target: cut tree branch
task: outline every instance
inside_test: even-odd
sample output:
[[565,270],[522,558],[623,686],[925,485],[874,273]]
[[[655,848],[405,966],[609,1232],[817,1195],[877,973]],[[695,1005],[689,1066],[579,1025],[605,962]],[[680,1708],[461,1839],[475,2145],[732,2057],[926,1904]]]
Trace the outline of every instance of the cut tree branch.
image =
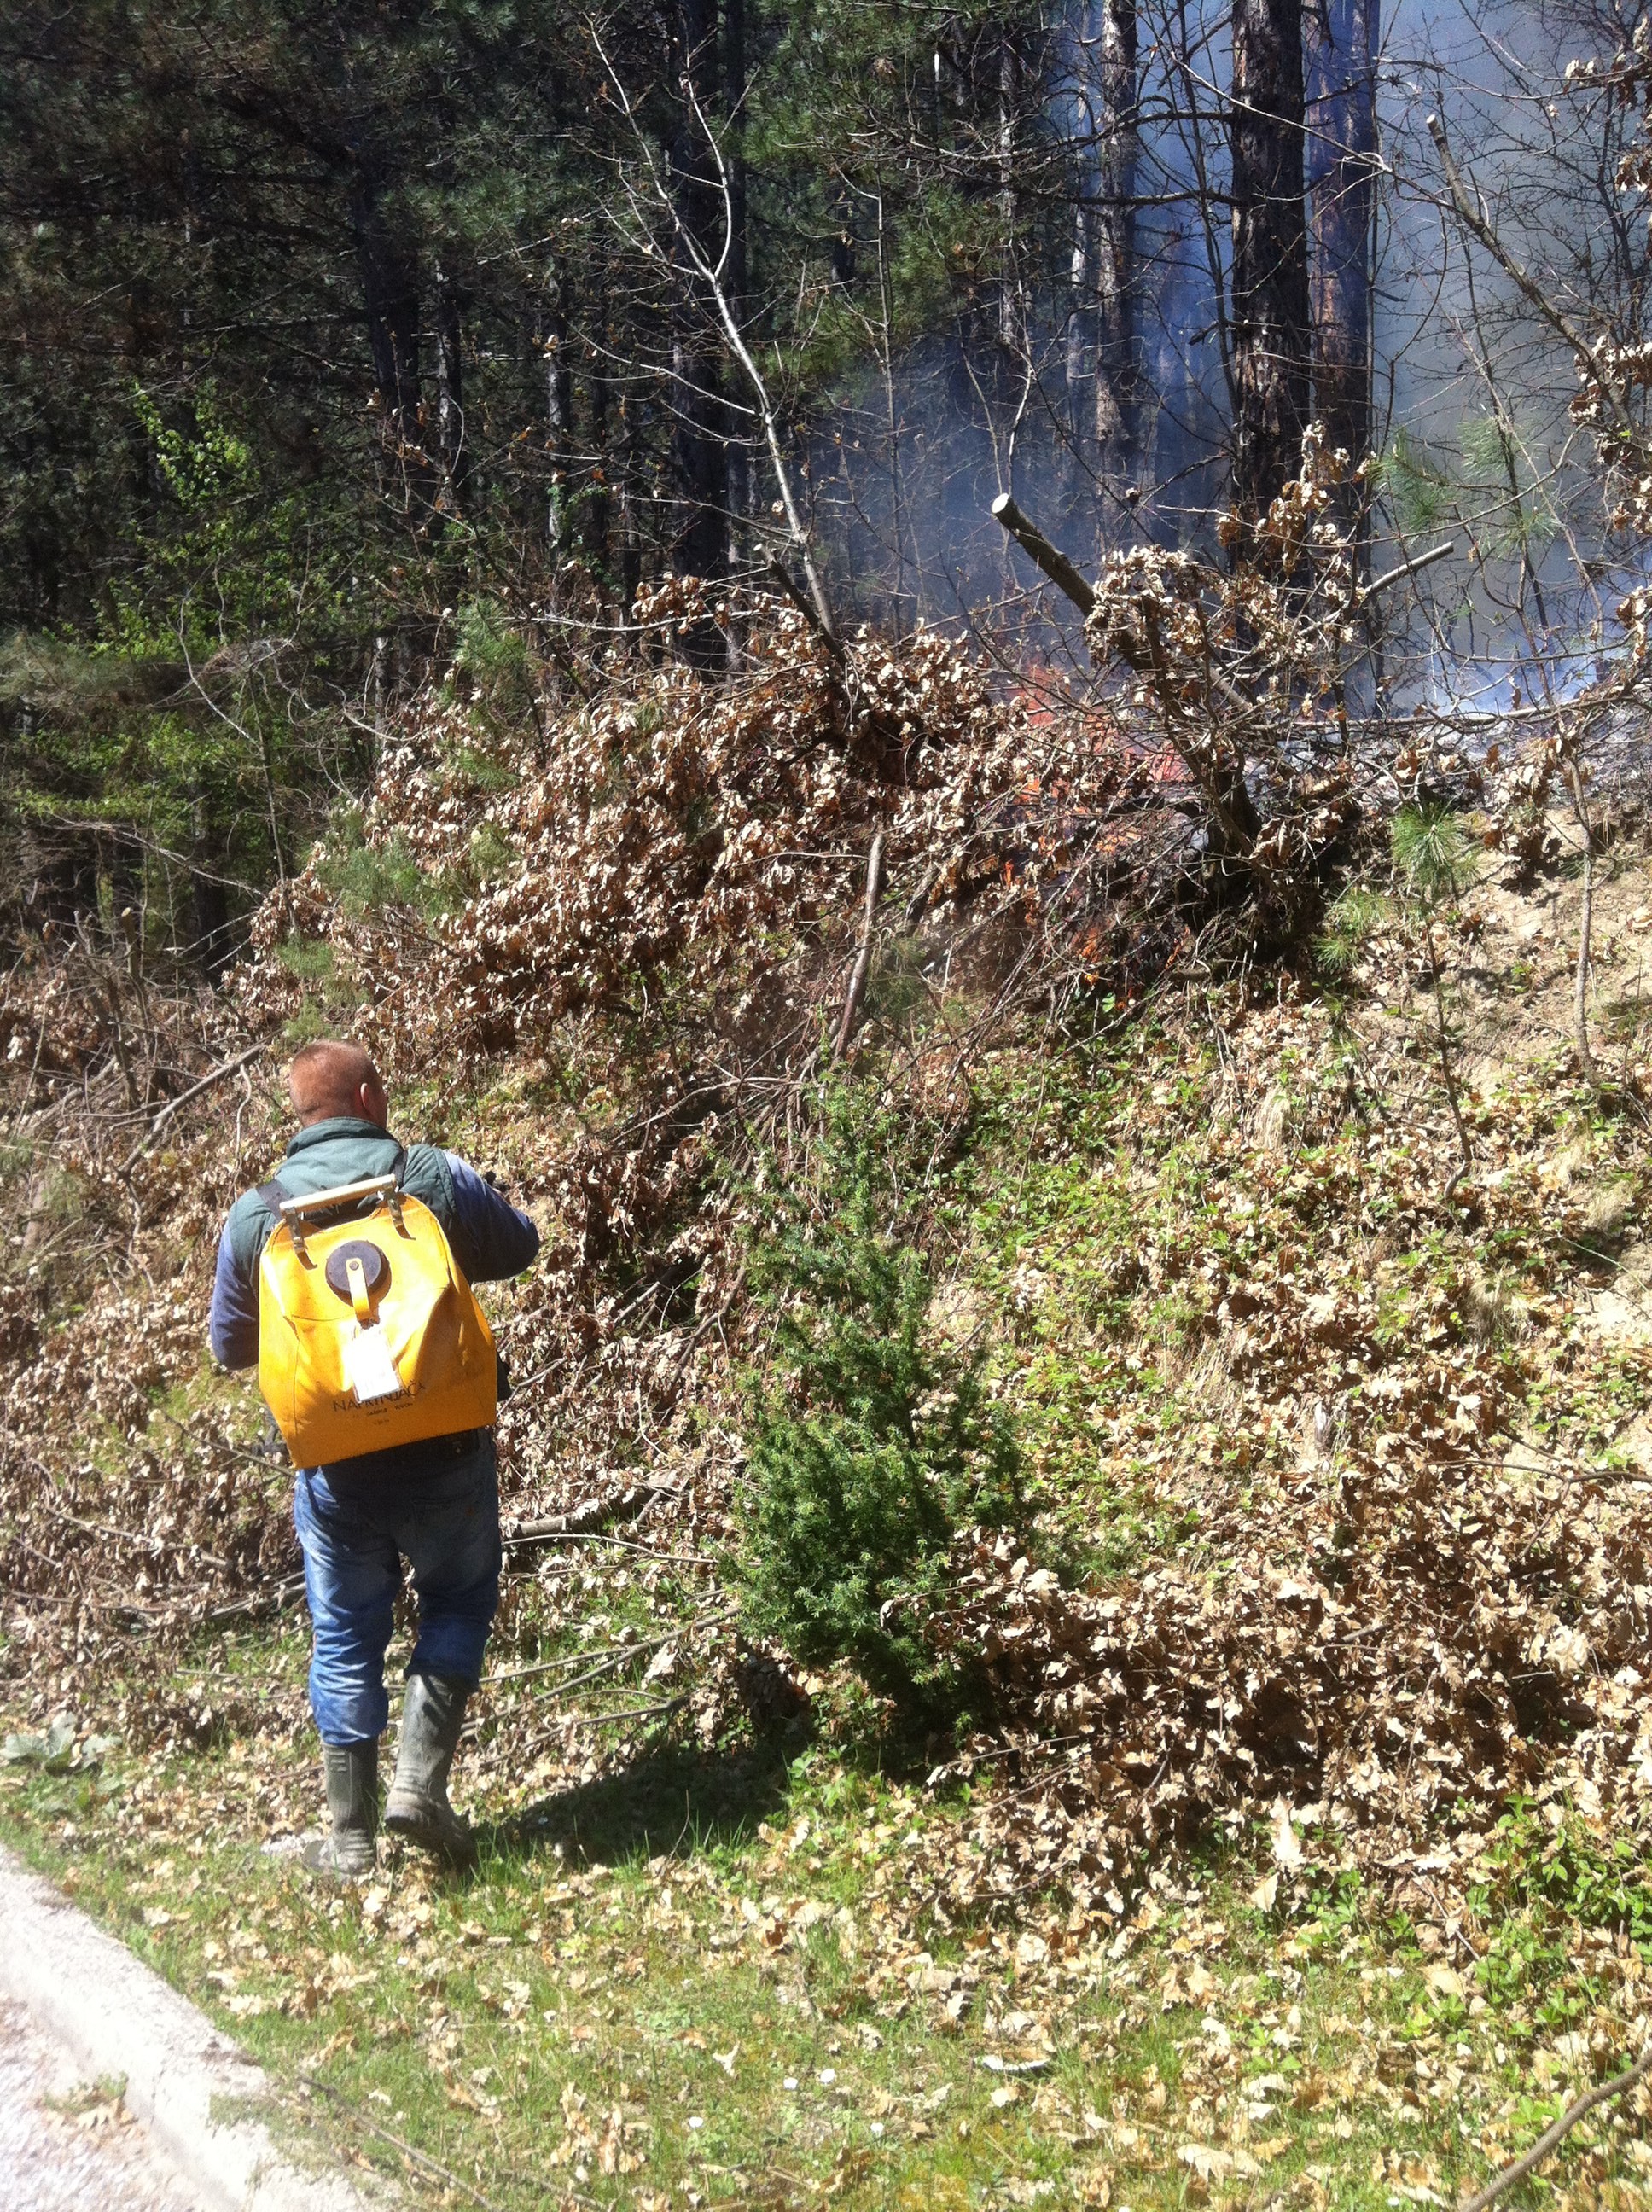
[[1034,563],[1087,618],[1096,605],[1096,592],[1063,553],[1052,544],[1019,507],[1011,494],[1005,492],[993,500],[989,511]]

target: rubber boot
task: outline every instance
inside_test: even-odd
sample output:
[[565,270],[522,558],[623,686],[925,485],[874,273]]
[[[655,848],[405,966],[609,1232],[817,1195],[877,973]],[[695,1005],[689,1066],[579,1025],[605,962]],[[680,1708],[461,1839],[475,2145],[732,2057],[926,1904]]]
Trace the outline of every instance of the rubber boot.
[[372,1740],[343,1747],[324,1746],[324,1770],[327,1802],[331,1824],[330,1832],[303,1847],[303,1862],[312,1871],[348,1882],[370,1875],[377,1866],[374,1838],[379,1816],[378,1742]]
[[469,1824],[453,1811],[447,1796],[448,1777],[462,1727],[469,1687],[461,1682],[434,1675],[414,1674],[408,1676],[396,1769],[384,1816],[386,1828],[434,1853],[452,1867],[467,1867],[476,1863],[477,1843]]

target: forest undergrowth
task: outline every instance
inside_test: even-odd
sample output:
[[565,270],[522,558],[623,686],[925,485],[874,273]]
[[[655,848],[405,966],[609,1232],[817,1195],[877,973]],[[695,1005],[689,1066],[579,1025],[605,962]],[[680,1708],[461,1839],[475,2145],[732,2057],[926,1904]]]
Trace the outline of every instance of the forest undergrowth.
[[[664,667],[504,744],[487,695],[434,694],[386,746],[376,786],[264,904],[250,960],[220,994],[185,996],[87,934],[15,970],[3,1008],[10,1245],[0,1301],[4,1826],[274,2065],[307,2133],[455,2203],[873,2204],[1447,2203],[1647,2039],[1649,1597],[1644,1368],[1652,1357],[1652,1242],[1643,1240],[1652,1040],[1639,989],[1652,898],[1636,822],[1619,822],[1594,880],[1596,1083],[1585,1079],[1564,1018],[1578,890],[1564,854],[1521,878],[1495,853],[1427,924],[1372,903],[1357,932],[1283,967],[1191,933],[1173,898],[1178,776],[1091,720],[1032,727],[938,640],[898,659],[859,641],[846,672],[784,620],[725,692]],[[343,1029],[384,1056],[398,1126],[492,1167],[542,1223],[542,1265],[489,1298],[516,1382],[501,1423],[507,1593],[459,1784],[484,1838],[481,1873],[451,1884],[392,1848],[365,1890],[318,1893],[293,1856],[319,1814],[288,1472],[267,1456],[251,1384],[212,1373],[202,1342],[215,1234],[230,1199],[280,1158],[283,1048]],[[921,1625],[975,1687],[960,1718],[910,1723],[846,1666],[804,1667],[742,1610],[754,1382],[777,1374],[772,1262],[782,1217],[829,1243],[841,1201],[825,1133],[838,1112],[876,1152],[890,1245],[921,1254],[936,1356],[968,1359],[1018,1446],[1025,1510],[1013,1526],[955,1526]],[[1579,2129],[1551,2177],[1569,2203],[1637,2203],[1651,2165],[1634,2107]],[[1443,1018],[1464,1130],[1441,1078]]]

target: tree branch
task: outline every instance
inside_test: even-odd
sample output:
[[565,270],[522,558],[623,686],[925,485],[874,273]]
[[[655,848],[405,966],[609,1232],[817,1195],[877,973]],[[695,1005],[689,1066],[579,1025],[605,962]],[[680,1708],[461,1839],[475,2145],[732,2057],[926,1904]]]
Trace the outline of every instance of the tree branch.
[[252,1047],[234,1060],[217,1067],[190,1088],[166,1103],[118,1170],[122,1176],[128,1173],[145,1148],[158,1136],[167,1121],[183,1107],[264,1053],[268,1048],[261,1042]]
[[1601,375],[1595,352],[1584,331],[1550,299],[1540,283],[1510,254],[1488,218],[1478,194],[1471,195],[1458,168],[1441,118],[1431,113],[1425,120],[1437,150],[1452,204],[1464,226],[1493,258],[1541,318],[1573,352],[1584,373],[1600,388],[1624,435],[1638,443],[1640,434],[1620,395]]
[[1652,2073],[1652,2045],[1649,2045],[1634,2064],[1611,2080],[1588,2091],[1567,2108],[1521,2157],[1505,2167],[1486,2186],[1456,2208],[1456,2212],[1487,2212],[1487,2209],[1534,2170],[1540,2162],[1588,2114],[1601,2105],[1620,2097]]
[[507,1525],[502,1540],[507,1551],[525,1544],[593,1533],[607,1526],[634,1520],[656,1498],[671,1493],[671,1486],[635,1485],[610,1498],[586,1500],[565,1513]]
[[834,1046],[834,1060],[842,1059],[853,1036],[869,970],[878,903],[882,889],[884,836],[881,828],[873,838],[867,864],[863,922],[858,951]]

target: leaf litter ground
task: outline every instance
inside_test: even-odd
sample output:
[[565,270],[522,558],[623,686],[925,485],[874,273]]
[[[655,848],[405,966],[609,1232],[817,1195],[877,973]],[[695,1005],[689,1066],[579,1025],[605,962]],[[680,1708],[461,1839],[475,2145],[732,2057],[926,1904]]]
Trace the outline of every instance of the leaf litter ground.
[[[507,1509],[525,1522],[643,1481],[644,1509],[624,1523],[519,1550],[465,1775],[487,1842],[482,1875],[453,1887],[393,1853],[363,1893],[312,1891],[289,1851],[316,1812],[282,1476],[259,1459],[248,1395],[203,1374],[198,1334],[216,1212],[270,1157],[277,1118],[255,1093],[231,1158],[203,1132],[157,1165],[176,1195],[140,1252],[155,1289],[110,1282],[15,1359],[8,1395],[4,1819],[27,1848],[310,2095],[306,2125],[458,2201],[664,2203],[1448,2203],[1645,2037],[1648,1610],[1643,1404],[1644,1072],[1637,990],[1645,872],[1627,857],[1598,908],[1620,1082],[1605,1102],[1578,1086],[1549,1009],[1564,993],[1566,888],[1536,903],[1494,889],[1452,925],[1453,986],[1470,1031],[1474,1176],[1443,1206],[1455,1146],[1404,946],[1379,940],[1338,1001],[1285,981],[1261,1003],[1187,992],[1088,1049],[1008,1042],[978,1066],[967,1137],[933,1182],[932,1235],[945,1326],[989,1338],[1035,1469],[1054,1566],[979,1543],[958,1558],[956,1633],[990,1656],[1005,1723],[915,1771],[893,1768],[853,1688],[739,1647],[719,1580],[738,1446],[738,1313],[629,1330],[618,1297],[574,1358],[563,1312],[532,1286],[501,1303],[523,1375],[575,1366],[505,1425]],[[523,1054],[468,1091],[411,1092],[409,1121],[484,1156],[555,1208],[571,1128],[548,1067]],[[1577,2203],[1638,2202],[1649,2161],[1635,2110],[1579,2131],[1553,2183]]]

